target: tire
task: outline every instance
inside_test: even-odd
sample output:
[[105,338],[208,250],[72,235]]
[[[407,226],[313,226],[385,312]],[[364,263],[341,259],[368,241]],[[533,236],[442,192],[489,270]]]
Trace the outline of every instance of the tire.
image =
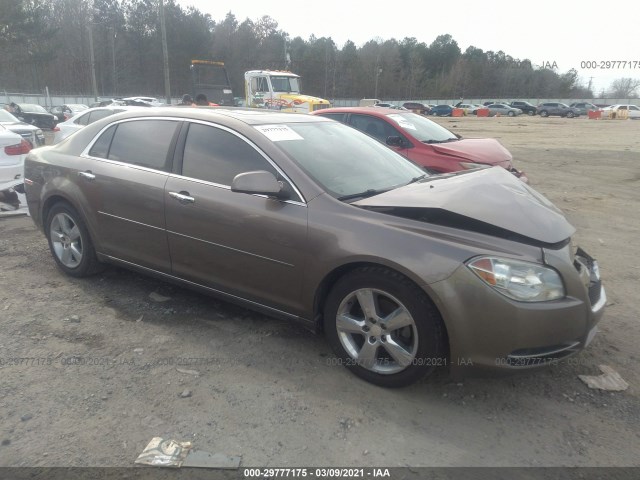
[[539,113],[541,117],[548,117],[549,114],[548,113],[546,110],[541,110],[543,111],[539,111],[541,112]]
[[515,112],[511,111],[509,111],[508,114],[509,117],[513,117],[515,116]]
[[575,116],[574,112],[570,111],[568,113],[567,111],[566,117],[570,118],[574,118]]
[[102,265],[98,262],[92,241],[83,218],[72,206],[65,202],[58,202],[49,211],[45,225],[45,231],[51,253],[59,268],[67,274],[76,277],[85,277],[96,273],[102,270]]
[[530,110],[526,113],[530,116],[536,115],[534,114],[536,113],[532,110]]
[[[392,270],[379,267],[361,267],[338,279],[327,297],[324,310],[325,328],[328,340],[342,365],[361,378],[379,386],[394,388],[407,386],[433,372],[438,365],[444,365],[444,327],[438,311],[424,292],[406,277]],[[363,313],[369,304],[369,316]]]

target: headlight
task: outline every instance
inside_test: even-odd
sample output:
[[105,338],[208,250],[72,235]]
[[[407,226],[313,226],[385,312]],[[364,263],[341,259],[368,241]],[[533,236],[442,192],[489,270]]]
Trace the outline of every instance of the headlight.
[[527,302],[538,302],[559,299],[565,296],[562,280],[555,270],[538,264],[514,260],[491,257],[479,257],[466,264],[480,279],[504,295],[515,300]]
[[36,136],[43,136],[43,131],[41,129],[37,129],[35,132]]
[[460,166],[461,166],[465,169],[491,168],[491,165],[484,164],[480,163],[464,162],[460,162]]

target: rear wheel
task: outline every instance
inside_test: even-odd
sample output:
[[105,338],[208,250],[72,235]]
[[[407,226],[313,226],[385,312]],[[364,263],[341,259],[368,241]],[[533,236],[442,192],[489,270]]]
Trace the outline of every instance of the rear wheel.
[[69,275],[79,277],[87,276],[98,272],[102,267],[97,259],[91,238],[82,217],[72,206],[65,202],[59,202],[52,207],[48,214],[45,226],[45,230],[52,255],[60,268]]
[[324,315],[328,340],[342,364],[358,376],[374,384],[386,387],[402,387],[410,384],[433,371],[437,365],[444,365],[443,352],[443,327],[440,315],[424,292],[403,275],[385,268],[363,267],[350,272],[336,282],[326,301]]
[[541,110],[543,111],[539,111],[541,112],[539,113],[541,117],[548,117],[548,112],[545,110]]

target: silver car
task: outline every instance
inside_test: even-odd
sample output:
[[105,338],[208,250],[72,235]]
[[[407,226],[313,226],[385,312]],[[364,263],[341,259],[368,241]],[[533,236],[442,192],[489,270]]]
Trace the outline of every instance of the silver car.
[[485,107],[490,110],[489,111],[490,116],[500,115],[503,116],[511,116],[509,117],[517,116],[523,113],[521,109],[508,106],[509,105],[496,103],[497,104],[491,104]]
[[556,206],[501,167],[432,176],[376,140],[344,124],[316,116],[265,111],[161,107],[121,113],[92,123],[60,144],[34,150],[25,161],[25,188],[30,214],[46,236],[54,260],[64,273],[79,277],[98,272],[106,262],[175,282],[281,318],[299,321],[317,331],[323,331],[336,354],[337,362],[366,380],[387,387],[407,386],[442,365],[458,371],[474,366],[504,370],[522,370],[552,363],[579,351],[591,342],[606,302],[596,261],[570,242],[574,230]]

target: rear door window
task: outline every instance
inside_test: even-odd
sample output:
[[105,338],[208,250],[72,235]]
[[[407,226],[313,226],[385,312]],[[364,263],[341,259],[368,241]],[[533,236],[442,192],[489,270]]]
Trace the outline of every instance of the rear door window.
[[170,171],[169,151],[180,122],[171,120],[136,120],[119,123],[109,149],[108,158],[112,160],[123,162],[163,171]]

